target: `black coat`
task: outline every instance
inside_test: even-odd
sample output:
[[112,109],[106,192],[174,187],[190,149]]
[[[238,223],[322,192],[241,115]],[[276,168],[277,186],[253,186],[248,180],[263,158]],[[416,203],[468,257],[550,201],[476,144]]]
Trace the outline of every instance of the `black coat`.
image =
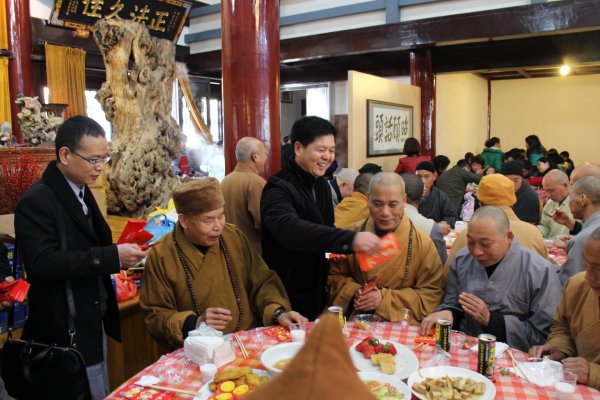
[[[83,355],[87,365],[97,364],[103,360],[102,335],[102,322],[107,334],[120,341],[120,327],[118,309],[110,274],[119,272],[119,260],[117,247],[112,242],[111,230],[104,219],[90,190],[86,186],[84,199],[92,216],[92,227],[83,212],[81,204],[66,180],[56,165],[56,161],[51,161],[39,181],[26,191],[17,205],[15,213],[15,228],[17,245],[21,253],[30,287],[28,296],[29,314],[22,337],[47,344],[54,343],[64,346],[68,345],[68,313],[65,282],[71,279],[76,309],[75,327],[76,331],[76,345]],[[61,250],[58,228],[58,218],[62,214],[66,231],[67,251]],[[106,314],[102,317],[100,284],[104,288],[106,295]]]
[[269,267],[277,272],[284,284],[294,309],[310,319],[315,319],[322,312],[328,301],[326,286],[328,271],[325,252],[350,253],[355,232],[338,229],[333,226],[334,218],[330,187],[324,177],[316,178],[300,168],[292,157],[280,172],[270,178],[263,191],[261,199],[261,229],[263,257]]

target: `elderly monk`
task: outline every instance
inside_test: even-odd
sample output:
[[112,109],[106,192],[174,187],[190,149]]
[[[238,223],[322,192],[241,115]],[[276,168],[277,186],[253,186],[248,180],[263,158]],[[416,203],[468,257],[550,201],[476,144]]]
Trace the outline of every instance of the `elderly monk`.
[[[441,283],[442,279],[442,265],[435,247],[428,234],[416,228],[404,212],[405,203],[404,182],[400,176],[391,172],[381,172],[372,178],[369,189],[369,207],[370,217],[356,227],[361,231],[373,232],[380,237],[390,232],[394,232],[400,245],[400,253],[368,272],[361,271],[356,256],[349,256],[345,259],[331,261],[328,283],[330,290],[332,304],[343,307],[347,316],[356,313],[374,313],[388,321],[396,322],[401,319],[400,310],[406,308],[412,311],[411,323],[418,324],[425,316],[436,308],[443,294]],[[362,286],[370,282],[379,282],[379,286],[363,293]]]
[[[570,182],[571,186],[584,177],[589,176],[600,178],[600,165],[587,162],[574,169],[570,177]],[[571,213],[566,213],[561,210],[557,210],[553,215],[553,219],[554,221],[567,227],[570,235],[576,235],[582,230],[582,223],[574,219]]]
[[234,170],[223,179],[221,187],[225,201],[225,211],[228,221],[238,227],[246,236],[257,250],[261,252],[261,244],[260,227],[261,223],[260,206],[261,195],[266,182],[259,174],[263,173],[267,155],[264,144],[258,139],[251,137],[244,137],[238,141],[235,152],[237,164]]
[[298,313],[291,311],[290,304],[283,285],[274,271],[269,270],[259,254],[244,235],[237,227],[225,223],[224,199],[217,180],[212,178],[188,182],[175,189],[172,194],[179,217],[175,230],[153,249],[147,259],[140,302],[147,328],[154,338],[172,348],[180,347],[189,332],[199,326],[201,322],[226,333],[253,328],[258,325],[278,324],[287,327],[292,323],[304,324],[307,320]]
[[334,208],[335,226],[339,228],[346,229],[350,228],[351,226],[364,220],[369,215],[367,194],[370,181],[373,176],[373,173],[360,173],[356,178],[354,182],[354,191],[351,196],[346,197]]
[[429,235],[438,251],[442,263],[445,263],[448,256],[444,236],[441,231],[438,224],[432,219],[425,217],[418,212],[418,207],[422,199],[424,185],[421,179],[414,174],[402,173],[400,175],[404,181],[405,187],[406,202],[404,210],[410,220],[414,223],[416,227],[429,234]]
[[579,272],[584,271],[584,261],[582,256],[584,244],[589,236],[596,228],[600,227],[600,178],[590,176],[586,176],[578,180],[571,188],[569,206],[574,218],[579,219],[583,222],[581,231],[568,241],[567,248],[568,258],[560,270],[560,280],[564,285],[569,278]]
[[569,229],[563,225],[556,222],[552,218],[555,212],[560,211],[566,213],[568,217],[572,217],[569,207],[569,193],[570,187],[569,178],[566,173],[558,169],[550,170],[543,178],[542,183],[544,191],[549,195],[549,199],[544,206],[540,222],[537,227],[542,233],[544,238],[555,239],[569,234]]
[[554,323],[550,331],[549,337],[544,345],[531,348],[529,352],[533,357],[541,357],[547,355],[554,360],[563,362],[563,370],[575,373],[579,382],[600,390],[600,325],[600,228],[596,228],[587,240],[583,252],[586,271],[577,274],[570,278],[565,287],[561,301],[554,317]]
[[[513,182],[505,176],[500,174],[485,175],[481,180],[477,192],[477,196],[481,204],[491,206],[499,207],[506,215],[509,221],[511,231],[518,240],[520,245],[536,252],[545,258],[548,258],[548,252],[541,232],[533,225],[520,220],[514,212],[511,207],[516,201],[516,197]],[[459,250],[465,247],[467,243],[467,234],[464,230],[457,238],[454,243],[451,251],[445,264],[446,271]]]
[[483,333],[490,333],[496,336],[497,340],[526,352],[532,345],[544,343],[551,325],[552,317],[560,298],[561,288],[557,275],[549,261],[530,250],[521,247],[511,232],[508,218],[503,210],[496,207],[484,206],[476,211],[468,225],[468,248],[458,252],[450,267],[445,296],[437,311],[425,318],[421,326],[422,334],[430,331],[440,317],[452,321],[454,328],[473,336]]

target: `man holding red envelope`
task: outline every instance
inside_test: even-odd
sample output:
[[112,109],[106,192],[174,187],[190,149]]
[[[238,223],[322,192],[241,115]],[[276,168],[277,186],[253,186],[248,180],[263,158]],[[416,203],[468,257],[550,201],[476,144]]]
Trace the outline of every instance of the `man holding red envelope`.
[[[110,274],[119,272],[121,267],[134,266],[148,254],[136,244],[113,245],[111,231],[87,185],[95,182],[110,159],[104,130],[96,121],[84,116],[74,116],[63,123],[57,133],[55,141],[57,160],[49,162],[40,180],[29,188],[20,199],[15,211],[15,228],[17,243],[31,287],[29,291],[29,316],[22,334],[23,339],[66,347],[70,342],[68,323],[67,287],[71,286],[75,311],[74,326],[76,331],[75,342],[85,361],[92,399],[101,399],[107,395],[108,389],[105,359],[105,334],[120,341],[120,324],[117,304]],[[49,391],[46,397],[53,398],[55,394]]]
[[330,289],[332,304],[343,307],[346,315],[372,313],[388,321],[397,322],[402,318],[401,309],[409,309],[412,313],[410,324],[416,324],[437,307],[443,295],[442,284],[442,264],[438,253],[429,235],[415,227],[404,212],[405,199],[404,182],[400,176],[391,172],[381,172],[373,177],[369,187],[368,204],[370,217],[355,227],[358,231],[371,232],[382,238],[383,244],[378,254],[368,255],[362,253],[331,261],[328,283]]

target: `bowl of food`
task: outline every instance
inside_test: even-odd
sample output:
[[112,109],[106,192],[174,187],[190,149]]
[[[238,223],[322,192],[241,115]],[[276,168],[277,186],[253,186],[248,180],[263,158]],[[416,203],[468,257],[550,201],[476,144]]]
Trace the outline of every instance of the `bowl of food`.
[[261,362],[272,376],[280,374],[296,355],[302,347],[304,343],[295,342],[290,343],[283,343],[272,347],[266,350],[262,353],[260,358]]

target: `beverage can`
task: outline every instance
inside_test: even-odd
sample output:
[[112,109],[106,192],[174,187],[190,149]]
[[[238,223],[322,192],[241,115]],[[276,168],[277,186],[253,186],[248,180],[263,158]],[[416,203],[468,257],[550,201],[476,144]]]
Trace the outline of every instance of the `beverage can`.
[[328,311],[332,313],[337,314],[338,319],[341,327],[343,328],[344,326],[344,317],[343,308],[340,306],[330,306],[332,307],[328,307]]
[[450,330],[452,323],[449,319],[438,319],[436,322],[436,345],[446,352],[450,352]]
[[480,334],[478,337],[478,367],[477,372],[489,378],[492,378],[494,371],[495,353],[496,341],[496,337],[490,334]]

